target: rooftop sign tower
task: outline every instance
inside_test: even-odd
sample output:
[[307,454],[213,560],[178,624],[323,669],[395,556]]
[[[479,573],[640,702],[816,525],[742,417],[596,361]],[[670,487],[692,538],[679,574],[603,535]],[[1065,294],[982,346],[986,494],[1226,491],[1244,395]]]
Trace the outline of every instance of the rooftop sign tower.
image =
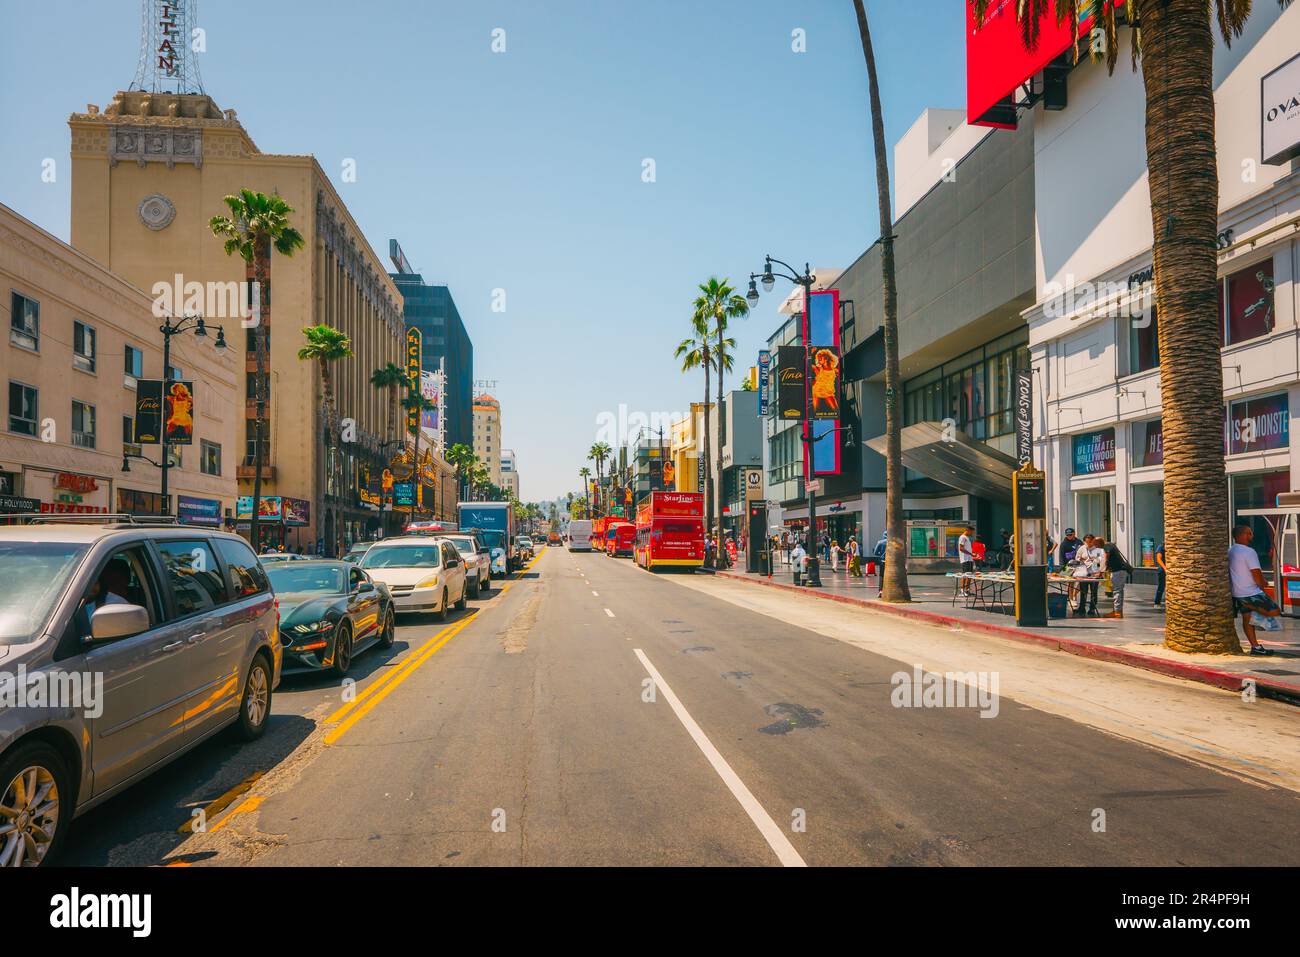
[[141,0],[141,48],[136,74],[129,90],[153,93],[199,94],[204,92],[198,68],[197,54],[202,48],[201,34],[197,30],[197,0]]

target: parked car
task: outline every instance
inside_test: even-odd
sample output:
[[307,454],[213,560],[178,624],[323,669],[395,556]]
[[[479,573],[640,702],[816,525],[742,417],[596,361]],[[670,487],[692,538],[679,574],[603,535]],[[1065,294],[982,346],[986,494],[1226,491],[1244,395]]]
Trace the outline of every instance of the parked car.
[[445,539],[454,545],[466,563],[466,573],[470,598],[477,599],[482,592],[491,591],[491,557],[488,547],[480,535],[470,532],[445,535]]
[[[56,856],[75,817],[110,798],[231,725],[245,741],[263,734],[281,672],[282,655],[274,597],[265,571],[247,542],[233,534],[101,514],[0,528],[0,669],[11,675],[23,667],[28,679],[51,690],[45,703],[0,709],[0,819],[14,829],[0,844],[0,867],[39,864]],[[90,691],[67,699],[78,687]],[[93,692],[102,676],[102,694]]]
[[530,536],[521,535],[516,538],[516,552],[518,557],[521,562],[531,560],[534,556],[534,545]]
[[362,569],[345,561],[320,560],[301,563],[278,563],[266,572],[279,605],[281,642],[284,650],[283,673],[328,670],[334,677],[345,677],[356,655],[375,644],[385,648],[391,647],[395,639],[395,622],[391,596],[386,586],[376,582]]
[[265,564],[281,562],[298,561],[305,561],[309,560],[307,556],[286,552],[264,552],[257,557]]
[[348,551],[343,557],[342,561],[359,564],[360,560],[374,543],[372,542],[359,542],[353,544]]
[[451,603],[459,610],[466,608],[468,588],[465,563],[452,543],[444,539],[421,536],[390,538],[375,544],[362,559],[361,566],[375,581],[386,585],[391,595],[395,613],[433,612],[444,621]]

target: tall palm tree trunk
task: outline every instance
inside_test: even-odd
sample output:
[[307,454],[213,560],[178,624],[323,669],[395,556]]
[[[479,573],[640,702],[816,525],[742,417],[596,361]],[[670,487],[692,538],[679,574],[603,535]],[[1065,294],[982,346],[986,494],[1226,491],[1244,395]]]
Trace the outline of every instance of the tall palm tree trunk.
[[[723,506],[722,497],[725,486],[723,479],[723,447],[726,443],[727,429],[723,407],[724,377],[724,370],[720,361],[717,385],[717,407],[719,424],[715,457],[717,476],[717,510],[719,527],[718,544],[718,564],[725,568],[729,563],[729,556],[722,544],[721,526],[723,519]],[[720,357],[724,354],[725,326],[719,319],[718,324],[718,351],[714,354]]]
[[250,540],[255,551],[260,553],[262,546],[260,535],[260,509],[263,462],[263,442],[266,395],[266,331],[270,316],[270,304],[267,286],[270,268],[270,238],[259,240],[252,267],[253,276],[258,292],[259,317],[254,333],[255,370],[254,469],[252,505],[250,520]]
[[[702,453],[705,459],[705,481],[704,486],[706,517],[706,537],[712,533],[714,519],[712,470],[709,466],[709,458],[712,449],[710,419],[708,406],[710,399],[710,371],[712,359],[706,344],[704,348],[704,355],[703,364],[705,375],[704,406],[703,410],[704,424],[704,449]],[[708,337],[702,337],[707,342]]]
[[1183,652],[1239,653],[1225,560],[1230,538],[1223,517],[1227,496],[1221,416],[1209,412],[1223,406],[1221,335],[1217,305],[1218,172],[1216,158],[1213,83],[1213,38],[1210,7],[1204,0],[1144,0],[1140,4],[1142,71],[1146,94],[1146,138],[1154,243],[1154,272],[1160,324],[1159,351],[1164,443],[1165,542],[1169,570],[1165,645]]
[[885,355],[886,481],[886,506],[887,540],[882,596],[886,602],[907,602],[911,600],[906,571],[905,526],[903,515],[903,468],[901,458],[901,421],[897,297],[888,168],[883,119],[873,48],[863,0],[854,0],[862,46],[868,75],[880,225],[883,296],[883,332]]

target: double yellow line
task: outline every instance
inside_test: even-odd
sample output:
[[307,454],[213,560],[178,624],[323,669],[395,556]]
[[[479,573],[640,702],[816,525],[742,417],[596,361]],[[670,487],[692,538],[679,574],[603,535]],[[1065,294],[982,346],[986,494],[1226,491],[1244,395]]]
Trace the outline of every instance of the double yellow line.
[[[356,698],[339,708],[324,721],[327,726],[334,725],[326,734],[324,740],[327,745],[334,743],[378,704],[434,654],[478,617],[481,610],[477,609],[462,620],[439,631],[394,669],[371,684]],[[517,580],[543,558],[544,552],[536,557],[523,569],[514,575]],[[508,583],[499,592],[503,594],[510,588]]]

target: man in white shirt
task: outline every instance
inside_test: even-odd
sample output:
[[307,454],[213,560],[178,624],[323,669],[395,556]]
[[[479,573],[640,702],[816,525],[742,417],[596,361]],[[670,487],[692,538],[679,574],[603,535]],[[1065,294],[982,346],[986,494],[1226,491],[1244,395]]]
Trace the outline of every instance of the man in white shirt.
[[1234,608],[1242,617],[1243,630],[1250,645],[1250,654],[1265,656],[1273,653],[1259,644],[1251,617],[1255,612],[1268,619],[1280,616],[1280,609],[1267,595],[1258,554],[1251,545],[1253,530],[1248,524],[1239,524],[1233,528],[1233,542],[1228,551],[1228,563]]
[[[959,538],[957,548],[961,572],[966,573],[973,573],[975,568],[975,557],[973,551],[973,537],[975,530],[973,526],[967,525]],[[962,597],[968,597],[968,579],[962,577],[960,581],[960,593]]]

